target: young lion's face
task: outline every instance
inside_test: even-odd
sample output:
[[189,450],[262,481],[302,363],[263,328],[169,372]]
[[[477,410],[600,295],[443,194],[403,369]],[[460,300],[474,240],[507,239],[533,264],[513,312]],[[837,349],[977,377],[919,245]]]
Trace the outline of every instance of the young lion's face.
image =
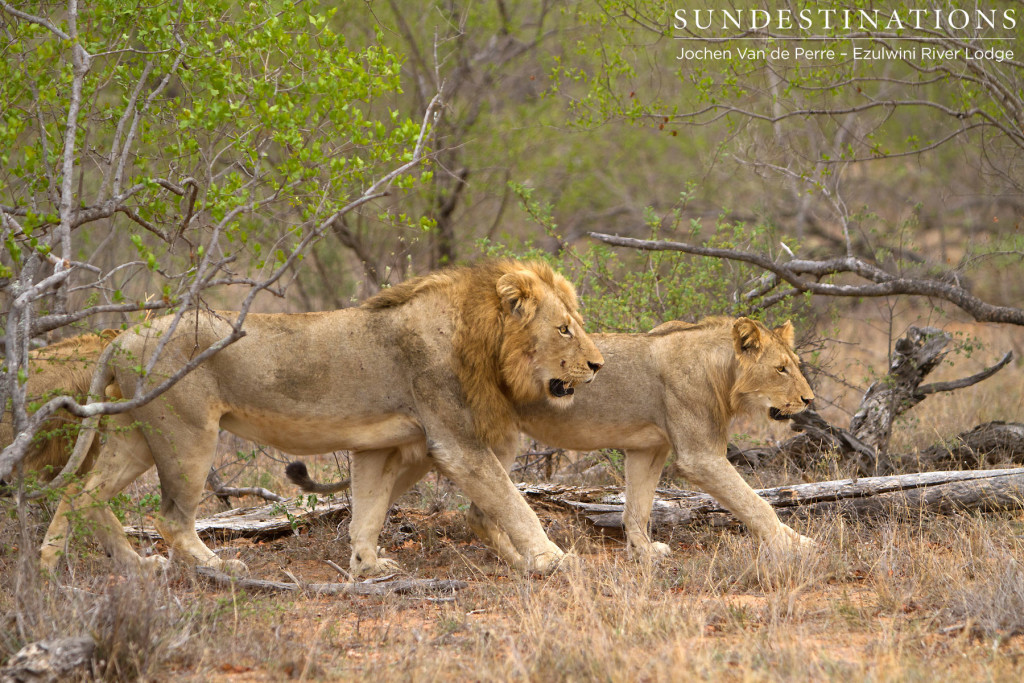
[[514,300],[507,298],[508,288],[503,294],[500,282],[499,291],[506,302],[505,331],[501,352],[501,373],[515,400],[525,403],[545,399],[552,405],[565,407],[571,404],[577,387],[593,380],[604,362],[602,355],[583,328],[582,319],[576,308],[576,297],[570,284],[556,275],[555,286],[537,279],[530,274],[516,273],[521,280],[508,279],[504,285],[514,284],[516,291]]
[[771,419],[783,420],[806,409],[814,399],[814,394],[799,367],[799,359],[793,351],[794,333],[790,322],[771,330],[756,322],[740,317],[735,323],[733,329],[734,346],[740,365],[740,375],[734,388],[734,393],[741,404],[748,408],[756,406],[767,407]]

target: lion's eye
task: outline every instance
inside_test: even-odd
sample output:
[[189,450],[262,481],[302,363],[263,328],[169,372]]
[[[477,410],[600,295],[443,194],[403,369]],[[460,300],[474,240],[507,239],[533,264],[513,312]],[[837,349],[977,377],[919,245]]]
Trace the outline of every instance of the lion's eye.
[[571,335],[568,324],[564,324],[558,328],[559,333],[564,336],[570,337]]
[[786,366],[779,366],[778,365],[777,370],[780,374],[787,374],[787,370]]

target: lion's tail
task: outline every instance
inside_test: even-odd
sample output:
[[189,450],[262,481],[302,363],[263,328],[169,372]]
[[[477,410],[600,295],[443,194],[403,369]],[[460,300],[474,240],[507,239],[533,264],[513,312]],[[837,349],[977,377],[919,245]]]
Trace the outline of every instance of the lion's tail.
[[351,484],[351,479],[345,479],[336,483],[320,483],[313,481],[309,475],[308,470],[304,462],[298,461],[293,461],[286,466],[285,473],[288,479],[307,493],[326,494],[337,493],[349,489]]

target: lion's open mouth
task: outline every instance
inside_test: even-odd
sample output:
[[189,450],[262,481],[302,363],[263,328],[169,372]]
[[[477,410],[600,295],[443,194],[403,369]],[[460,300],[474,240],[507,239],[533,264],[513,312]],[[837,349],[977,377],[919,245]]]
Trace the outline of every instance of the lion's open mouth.
[[552,396],[559,398],[569,396],[574,394],[574,388],[562,380],[554,378],[549,381],[549,390]]
[[779,421],[783,421],[787,420],[792,419],[792,415],[784,413],[780,410],[774,407],[770,407],[768,412],[771,419]]

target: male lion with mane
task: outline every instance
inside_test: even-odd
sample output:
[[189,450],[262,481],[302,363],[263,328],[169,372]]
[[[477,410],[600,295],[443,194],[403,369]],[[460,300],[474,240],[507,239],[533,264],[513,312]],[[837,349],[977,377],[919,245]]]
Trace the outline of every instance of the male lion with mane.
[[[799,359],[794,352],[794,329],[789,322],[773,330],[751,319],[716,317],[694,324],[677,321],[667,322],[645,334],[596,334],[591,337],[608,363],[600,381],[579,396],[566,410],[549,411],[536,402],[518,408],[521,427],[528,435],[551,446],[576,450],[617,449],[625,452],[626,498],[623,518],[628,550],[636,557],[656,557],[670,554],[668,545],[651,540],[648,530],[655,489],[668,454],[674,450],[679,471],[689,480],[712,495],[770,547],[782,551],[814,543],[780,521],[772,507],[755,493],[726,458],[730,421],[740,413],[763,410],[773,419],[784,419],[805,409],[815,396],[799,368]],[[514,544],[486,512],[474,504],[467,515],[470,527],[498,554],[511,563],[521,562]],[[306,490],[329,493],[348,486],[348,482],[320,485],[310,479],[302,463],[290,463],[287,474],[292,481]],[[515,450],[502,450],[497,455],[508,471],[516,456]]]
[[[359,576],[390,571],[395,563],[378,557],[376,541],[395,490],[405,491],[433,465],[451,479],[511,539],[518,568],[547,573],[556,567],[564,553],[547,538],[538,519],[512,483],[494,452],[510,452],[517,437],[517,407],[528,403],[559,411],[572,404],[577,386],[592,381],[604,359],[584,331],[573,286],[544,263],[500,261],[440,271],[396,285],[367,300],[360,308],[305,314],[251,314],[245,319],[245,337],[218,352],[162,395],[118,418],[140,424],[142,428],[111,430],[79,495],[94,503],[83,510],[104,549],[117,561],[138,566],[162,565],[164,558],[139,558],[106,503],[153,464],[157,465],[162,491],[161,510],[154,523],[175,556],[188,562],[236,572],[246,571],[240,560],[220,560],[195,534],[195,514],[221,429],[298,455],[345,449],[352,451],[351,571]],[[161,337],[169,332],[170,316],[122,333],[101,356],[93,387],[116,384],[128,400]],[[222,314],[201,312],[186,315],[172,334],[146,381],[155,384],[231,331]],[[43,567],[54,569],[68,529],[64,499],[41,549]],[[95,431],[83,429],[75,450],[89,447]]]

